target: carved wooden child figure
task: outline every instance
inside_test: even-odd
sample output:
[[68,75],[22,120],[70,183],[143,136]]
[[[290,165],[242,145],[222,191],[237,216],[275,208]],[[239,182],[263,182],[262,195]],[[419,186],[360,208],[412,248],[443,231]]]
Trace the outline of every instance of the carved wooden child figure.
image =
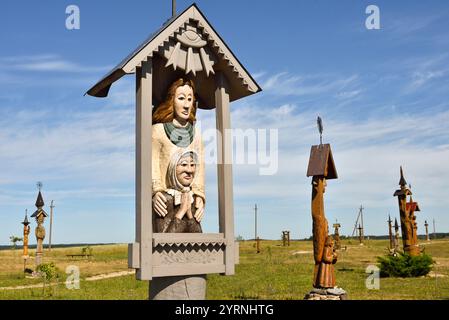
[[197,154],[193,151],[184,151],[180,150],[174,153],[168,167],[166,178],[167,189],[161,193],[166,200],[166,208],[167,214],[163,217],[158,214],[154,211],[153,214],[154,219],[153,228],[153,232],[158,233],[182,233],[186,232],[197,233],[201,233],[202,231],[200,224],[193,216],[195,208],[193,197],[192,185],[198,168],[199,167]]
[[334,265],[337,261],[337,254],[334,247],[334,242],[332,237],[328,236],[326,239],[325,245],[323,250],[322,257],[320,264],[315,266],[316,270],[314,276],[314,287],[319,288],[335,288],[336,284]]

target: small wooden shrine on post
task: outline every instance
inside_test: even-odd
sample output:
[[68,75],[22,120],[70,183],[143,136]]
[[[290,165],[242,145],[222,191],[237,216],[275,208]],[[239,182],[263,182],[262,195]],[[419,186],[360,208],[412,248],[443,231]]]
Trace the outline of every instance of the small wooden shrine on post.
[[282,231],[282,234],[283,246],[290,246],[290,231]]
[[336,250],[340,250],[341,248],[341,243],[339,233],[339,228],[341,228],[341,225],[337,220],[335,224],[333,224],[334,232],[335,248]]
[[[400,189],[395,191],[394,196],[398,197],[399,210],[400,216],[402,236],[403,246],[404,252],[412,256],[417,256],[421,253],[417,240],[417,228],[416,217],[413,212],[420,210],[418,204],[411,199],[412,193],[408,186],[403,174],[403,170],[401,165],[400,170],[400,182],[399,180]],[[410,196],[410,202],[407,202],[407,196]]]
[[[174,16],[127,57],[107,75],[91,88],[86,94],[96,97],[106,97],[112,84],[127,74],[135,74],[136,84],[136,242],[129,245],[129,267],[137,269],[136,276],[138,280],[150,280],[154,277],[215,273],[233,275],[235,271],[235,254],[232,167],[232,142],[230,116],[230,103],[261,91],[259,86],[225,43],[197,6],[193,4],[181,13]],[[191,79],[195,84],[197,107],[203,109],[215,109],[217,130],[217,154],[219,233],[215,234],[189,233],[153,233],[152,208],[152,109],[161,103],[170,84],[181,77]]]

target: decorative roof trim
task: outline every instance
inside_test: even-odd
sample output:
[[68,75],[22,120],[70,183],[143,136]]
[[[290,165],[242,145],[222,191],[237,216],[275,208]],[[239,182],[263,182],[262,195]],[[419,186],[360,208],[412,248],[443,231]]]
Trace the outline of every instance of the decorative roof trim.
[[148,61],[148,58],[153,56],[154,52],[158,51],[160,47],[170,40],[179,29],[183,27],[192,20],[198,23],[198,28],[202,30],[207,41],[212,41],[211,47],[215,48],[220,58],[224,59],[235,75],[250,92],[256,93],[262,90],[252,77],[224,42],[195,4],[193,4],[179,15],[169,20],[160,30],[155,33],[127,57],[116,67],[101,80],[85,93],[97,97],[106,97],[112,84],[126,74],[135,73],[136,68],[141,66],[143,62]]

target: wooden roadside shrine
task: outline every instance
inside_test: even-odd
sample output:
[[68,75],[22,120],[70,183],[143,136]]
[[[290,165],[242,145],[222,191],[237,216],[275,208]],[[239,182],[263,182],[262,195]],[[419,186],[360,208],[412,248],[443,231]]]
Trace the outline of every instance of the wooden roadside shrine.
[[[235,273],[235,257],[232,166],[231,142],[230,102],[243,98],[261,91],[260,87],[239,61],[196,5],[193,4],[181,13],[174,16],[130,54],[115,68],[86,93],[95,97],[106,97],[113,83],[128,74],[135,74],[136,84],[136,242],[129,245],[129,267],[137,269],[136,276],[138,280],[150,280],[154,277],[216,273],[231,275]],[[189,78],[194,82],[196,89],[197,107],[203,109],[215,109],[216,116],[218,156],[217,166],[218,190],[219,234],[153,233],[152,220],[152,109],[163,101],[167,88],[172,82],[180,77]]]

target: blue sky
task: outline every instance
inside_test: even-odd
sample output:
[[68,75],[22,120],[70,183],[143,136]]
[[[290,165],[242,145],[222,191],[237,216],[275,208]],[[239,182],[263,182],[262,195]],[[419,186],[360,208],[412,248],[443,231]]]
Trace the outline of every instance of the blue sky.
[[[329,181],[325,199],[326,215],[331,224],[336,218],[342,225],[342,234],[351,234],[360,204],[365,207],[364,223],[367,234],[387,234],[386,216],[398,217],[397,199],[392,196],[398,186],[400,165],[404,166],[405,175],[423,211],[417,213],[420,233],[424,232],[424,220],[435,221],[439,232],[449,232],[449,166],[449,4],[445,1],[308,1],[196,1],[199,7],[235,54],[263,88],[263,92],[232,104],[231,120],[234,128],[279,129],[279,171],[274,176],[260,176],[257,165],[234,165],[235,233],[249,239],[254,235],[254,203],[259,205],[259,236],[278,240],[282,230],[291,230],[292,238],[311,236],[312,222],[310,212],[310,179],[306,175],[310,146],[319,142],[315,119],[318,114],[324,119],[324,141],[331,143],[340,179]],[[132,242],[134,237],[134,80],[131,75],[114,84],[107,100],[82,96],[98,80],[168,19],[171,13],[171,1],[97,1],[2,1],[0,15],[0,244],[7,244],[10,234],[20,235],[25,209],[33,212],[37,192],[35,183],[42,180],[46,211],[51,200],[56,201],[53,243],[90,242]],[[215,170],[209,166],[207,173],[207,207],[203,228],[205,232],[218,232]],[[81,12],[81,30],[65,29],[65,9],[70,4],[78,5]],[[381,30],[367,30],[365,7],[375,3],[380,9]],[[213,125],[213,114],[200,110],[199,117],[205,127]],[[192,2],[178,0],[178,11],[184,10]]]

